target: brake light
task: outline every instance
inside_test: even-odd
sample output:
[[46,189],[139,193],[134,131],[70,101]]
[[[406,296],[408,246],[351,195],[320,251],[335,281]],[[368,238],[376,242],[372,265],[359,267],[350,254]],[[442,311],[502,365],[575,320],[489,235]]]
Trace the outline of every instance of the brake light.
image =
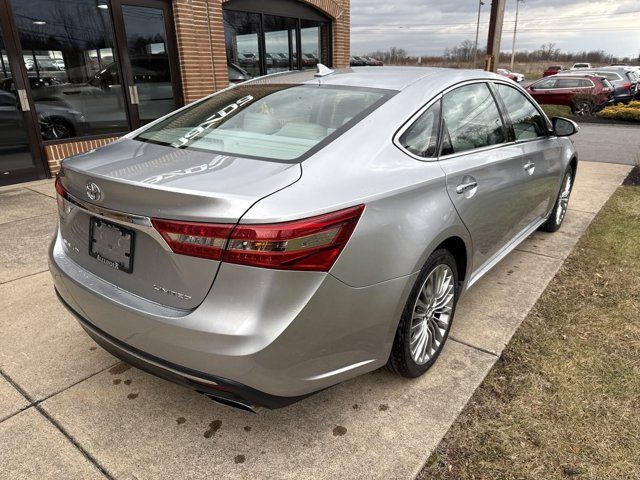
[[347,209],[306,219],[275,224],[235,225],[205,224],[154,219],[153,224],[175,253],[218,260],[225,262],[273,269],[292,270],[329,271],[349,239],[364,209],[364,204]]
[[623,88],[627,90],[631,90],[632,84],[633,83],[624,83],[622,86]]
[[155,229],[160,233],[174,253],[216,260],[221,260],[225,245],[234,225],[185,222],[173,221],[158,219],[153,219],[152,223]]
[[59,213],[63,212],[64,208],[64,200],[66,197],[67,193],[63,186],[61,182],[60,177],[57,177],[54,184],[56,193],[57,193],[56,197]]

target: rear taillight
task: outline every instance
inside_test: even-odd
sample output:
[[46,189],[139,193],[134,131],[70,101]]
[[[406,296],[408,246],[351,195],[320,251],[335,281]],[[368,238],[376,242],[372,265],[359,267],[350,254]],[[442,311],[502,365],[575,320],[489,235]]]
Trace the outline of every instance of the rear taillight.
[[260,267],[287,270],[301,270],[328,271],[339,255],[349,239],[364,209],[364,204],[335,212],[301,220],[276,224],[236,225],[205,224],[154,219],[153,224],[175,253],[218,260],[225,262]]
[[57,193],[56,198],[59,212],[62,213],[64,209],[64,200],[66,197],[66,191],[61,183],[60,177],[57,177],[54,184],[56,193]]
[[632,83],[625,83],[621,86],[626,90],[631,90],[632,86]]
[[233,229],[233,225],[221,224],[213,224],[173,221],[158,219],[153,219],[152,223],[154,227],[163,237],[173,252],[180,254],[216,260],[221,260],[223,251],[230,234]]

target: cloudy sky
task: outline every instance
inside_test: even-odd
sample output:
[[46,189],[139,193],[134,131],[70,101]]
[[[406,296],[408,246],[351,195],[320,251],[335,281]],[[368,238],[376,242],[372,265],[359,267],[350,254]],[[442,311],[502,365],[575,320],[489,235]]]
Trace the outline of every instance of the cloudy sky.
[[[466,39],[475,40],[478,0],[351,0],[352,52],[357,55],[394,46],[406,49],[412,55],[442,54],[445,48],[452,46]],[[520,5],[516,48],[532,50],[549,41],[555,42],[563,51],[604,50],[617,56],[637,56],[640,52],[640,0],[524,0]],[[516,0],[507,0],[501,50],[510,51],[514,25]],[[491,0],[483,0],[480,24],[480,45],[486,45]]]

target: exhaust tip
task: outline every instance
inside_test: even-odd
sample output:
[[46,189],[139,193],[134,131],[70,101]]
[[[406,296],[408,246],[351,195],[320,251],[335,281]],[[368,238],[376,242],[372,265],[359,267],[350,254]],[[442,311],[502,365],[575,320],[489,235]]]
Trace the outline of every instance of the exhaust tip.
[[237,401],[226,398],[220,397],[207,393],[205,393],[205,396],[217,403],[228,406],[233,407],[245,411],[250,412],[255,414],[256,412],[254,406]]

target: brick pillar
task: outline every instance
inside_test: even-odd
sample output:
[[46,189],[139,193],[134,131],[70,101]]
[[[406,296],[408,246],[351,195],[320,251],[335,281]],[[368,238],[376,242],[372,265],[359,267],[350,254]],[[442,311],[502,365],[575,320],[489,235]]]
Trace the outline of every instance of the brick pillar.
[[221,0],[174,0],[173,9],[184,98],[187,103],[194,101],[228,85],[228,80],[226,68],[226,57],[224,47],[224,30],[222,17]]

